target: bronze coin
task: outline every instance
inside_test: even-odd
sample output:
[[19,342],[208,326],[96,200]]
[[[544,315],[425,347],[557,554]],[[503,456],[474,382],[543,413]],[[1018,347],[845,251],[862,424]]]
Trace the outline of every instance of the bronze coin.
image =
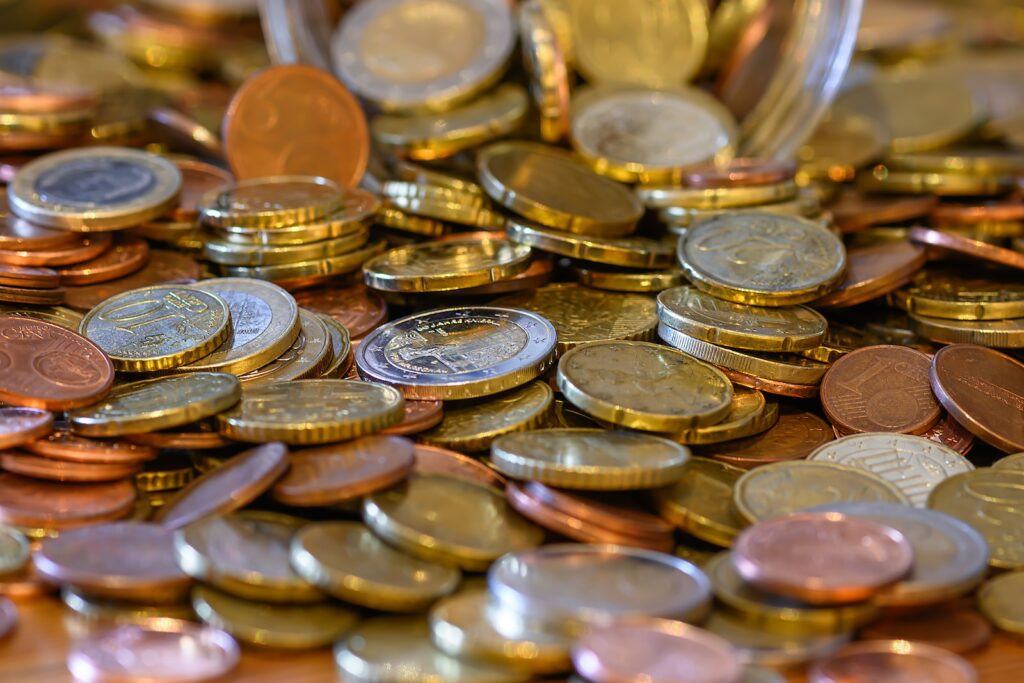
[[134,506],[136,494],[134,486],[127,480],[95,484],[74,484],[51,482],[5,473],[0,475],[0,522],[32,528],[61,529],[84,524],[118,519],[128,514]]
[[1024,253],[996,246],[953,233],[934,229],[919,227],[913,227],[909,234],[911,240],[920,244],[937,247],[975,258],[981,259],[1007,266],[1024,270]]
[[414,449],[415,462],[413,468],[415,472],[423,474],[442,474],[459,477],[504,491],[507,480],[502,475],[479,460],[454,451],[438,447],[415,444]]
[[391,486],[405,479],[414,466],[413,442],[399,436],[369,436],[345,442],[294,451],[289,455],[290,467],[287,473],[273,488],[272,496],[282,503],[295,506],[319,506],[340,503],[358,498]]
[[674,527],[660,516],[642,509],[640,501],[626,493],[607,492],[593,493],[563,491],[535,482],[524,482],[520,486],[524,493],[550,507],[570,515],[584,523],[634,536],[647,536],[659,539],[673,535]]
[[821,385],[821,400],[823,409],[829,420],[845,433],[890,432],[920,435],[935,425],[941,416],[941,409],[932,392],[929,382],[930,357],[923,353],[903,346],[877,345],[855,350],[837,359],[826,373]]
[[210,450],[228,447],[236,443],[218,433],[216,424],[208,421],[201,421],[176,430],[166,430],[136,434],[128,434],[123,437],[126,441],[139,447],[146,446],[155,449]]
[[[553,276],[554,264],[552,259],[546,258],[534,258],[527,269],[510,278],[487,284],[455,291],[450,294],[454,296],[466,297],[475,296],[485,296],[514,293],[537,288],[549,283]],[[443,298],[445,294],[440,292],[439,296]]]
[[64,288],[44,289],[34,289],[19,287],[12,287],[0,285],[0,301],[13,303],[48,306],[64,303],[65,292]]
[[85,285],[106,282],[132,274],[144,267],[149,257],[149,246],[147,241],[128,235],[118,235],[110,249],[96,258],[82,263],[59,268],[60,283],[64,285]]
[[788,43],[787,38],[794,20],[794,7],[792,3],[780,2],[770,2],[763,5],[756,15],[744,25],[719,71],[713,87],[714,92],[739,120],[745,118],[761,100],[785,56]]
[[[370,140],[364,112],[356,98],[329,72],[307,65],[291,64],[263,69],[246,80],[233,97],[224,118],[223,134],[228,161],[238,179],[282,175],[311,175],[329,178],[344,188],[352,188],[358,185],[367,167],[370,151]],[[338,150],[338,154],[324,154],[327,149]]]
[[387,306],[381,296],[358,282],[342,287],[334,287],[302,291],[295,294],[295,298],[298,305],[309,310],[331,317],[345,326],[353,340],[364,336],[387,319]]
[[811,303],[813,307],[832,308],[848,307],[884,296],[910,282],[914,275],[926,264],[926,253],[924,249],[909,242],[902,241],[893,243],[875,245],[847,250],[848,269],[846,277],[836,290]]
[[245,506],[271,487],[274,483],[288,468],[288,451],[283,443],[271,442],[248,450],[227,460],[224,464],[196,479],[170,499],[156,514],[155,519],[167,527],[178,528],[213,514],[225,514]]
[[876,622],[861,630],[859,635],[862,639],[901,640],[929,644],[960,654],[977,650],[988,643],[992,635],[992,627],[986,619],[968,603],[959,602],[949,605],[941,605],[923,612],[893,615]]
[[89,464],[103,464],[136,465],[157,457],[157,448],[111,439],[97,439],[84,437],[71,433],[68,429],[66,423],[61,423],[53,433],[24,444],[21,448],[30,453],[56,460]]
[[1019,197],[1006,201],[997,201],[975,204],[941,203],[932,210],[931,217],[932,222],[942,225],[952,225],[968,227],[983,223],[1019,222],[1024,221],[1024,202]]
[[150,129],[157,141],[166,143],[173,149],[217,160],[224,159],[223,147],[217,134],[198,121],[186,114],[169,107],[157,106],[147,109],[146,118]]
[[179,206],[171,212],[170,217],[172,221],[189,222],[197,221],[199,216],[198,206],[200,201],[205,194],[226,184],[234,181],[234,175],[218,166],[194,159],[175,159],[174,163],[182,174],[182,186],[179,196]]
[[18,217],[9,210],[6,195],[0,191],[0,250],[31,251],[51,249],[68,246],[76,243],[78,239],[74,233],[45,227],[34,224]]
[[404,404],[404,414],[402,422],[390,427],[380,430],[380,434],[399,435],[413,434],[424,431],[438,424],[443,418],[443,405],[441,401],[431,400],[406,400]]
[[49,268],[20,266],[0,264],[0,285],[23,288],[40,289],[54,289],[60,285],[60,276],[57,271]]
[[784,182],[793,179],[796,173],[796,164],[791,161],[783,161],[771,159],[749,158],[734,158],[727,165],[708,164],[694,167],[686,170],[682,176],[683,185],[698,188],[713,188],[764,185]]
[[33,114],[87,111],[97,108],[100,101],[98,95],[90,90],[67,87],[42,87],[17,84],[18,85],[0,85],[0,110],[9,113]]
[[201,277],[201,267],[195,259],[172,251],[152,249],[149,254],[149,260],[143,268],[127,276],[106,282],[90,285],[66,287],[66,305],[77,310],[89,310],[114,295],[130,290],[153,285],[168,283],[188,283]]
[[111,388],[114,377],[113,367],[109,359],[98,346],[81,335],[54,324],[31,318],[11,316],[0,316],[0,399],[12,404],[54,410],[65,410],[90,404],[102,398]]
[[52,413],[35,408],[15,407],[1,407],[0,412],[0,449],[12,448],[33,440],[44,437],[52,431],[54,422]]
[[750,469],[759,465],[789,460],[803,459],[820,446],[834,439],[833,431],[825,421],[811,413],[782,404],[780,408],[778,421],[772,428],[758,435],[698,448],[700,454],[743,469]]
[[96,482],[113,481],[130,478],[141,470],[141,466],[134,464],[79,463],[53,459],[17,452],[0,453],[0,465],[5,470],[18,475],[55,481],[78,482]]
[[114,241],[109,233],[94,233],[86,235],[74,233],[75,239],[70,243],[42,249],[31,250],[17,249],[0,249],[0,263],[12,265],[31,266],[59,266],[79,263],[93,259],[99,256],[109,249]]
[[816,398],[819,393],[819,386],[798,384],[766,379],[731,369],[719,366],[720,370],[727,375],[733,383],[746,387],[756,389],[773,394],[796,398]]
[[961,425],[949,414],[945,414],[932,428],[920,435],[946,446],[963,455],[967,455],[973,448],[975,441],[975,437]]
[[898,196],[885,196],[865,195],[854,187],[842,189],[835,201],[826,207],[832,214],[836,225],[845,233],[857,232],[873,226],[899,224],[927,216],[939,203],[938,198],[930,195]]
[[1003,353],[989,348],[967,344],[954,344],[940,349],[932,360],[930,375],[931,387],[939,401],[959,424],[985,442],[1007,453],[1024,452],[1024,364]]

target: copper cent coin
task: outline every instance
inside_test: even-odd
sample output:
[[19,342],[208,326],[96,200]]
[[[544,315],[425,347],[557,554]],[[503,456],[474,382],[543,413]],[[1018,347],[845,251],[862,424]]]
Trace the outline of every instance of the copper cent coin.
[[199,204],[202,197],[210,191],[234,181],[233,174],[217,166],[195,159],[175,159],[174,163],[182,174],[182,186],[179,196],[179,206],[171,211],[170,218],[175,221],[196,221],[199,216]]
[[413,442],[399,436],[369,436],[345,442],[295,451],[289,457],[290,467],[287,473],[273,489],[272,494],[278,501],[295,506],[322,506],[354,499],[391,486],[403,480],[414,467]]
[[1024,253],[996,246],[954,233],[920,227],[911,228],[909,236],[911,240],[920,244],[938,247],[968,256],[993,262],[1015,268],[1024,269]]
[[380,295],[359,283],[343,286],[301,291],[294,296],[298,305],[307,309],[333,318],[345,326],[353,340],[364,336],[387,319],[387,305]]
[[79,263],[96,258],[111,247],[114,238],[108,233],[96,233],[89,235],[76,234],[74,241],[68,244],[62,244],[44,249],[28,250],[22,249],[0,250],[0,262],[11,265],[34,266],[61,266]]
[[924,217],[939,204],[938,198],[930,195],[914,196],[889,196],[867,195],[855,188],[851,187],[841,191],[836,201],[830,203],[827,207],[832,214],[837,226],[845,233],[860,231],[872,226],[898,224]]
[[971,344],[954,344],[940,349],[932,360],[930,375],[931,387],[939,401],[961,425],[980,439],[1007,453],[1024,451],[1024,364],[999,351]]
[[143,268],[129,275],[102,283],[80,286],[70,286],[66,288],[66,303],[69,307],[80,310],[89,310],[108,298],[126,291],[159,284],[170,283],[186,284],[199,278],[201,274],[201,268],[197,261],[189,256],[170,251],[150,249],[148,261]]
[[521,486],[527,494],[545,504],[569,514],[586,523],[638,536],[651,536],[659,538],[673,533],[674,527],[659,516],[640,509],[636,502],[629,500],[625,495],[621,498],[610,492],[590,495],[580,492],[569,492],[553,488],[537,482],[526,482]]
[[734,543],[731,556],[735,568],[742,578],[762,590],[799,599],[812,604],[836,604],[865,600],[879,589],[898,580],[910,572],[913,559],[913,550],[907,538],[895,529],[867,519],[830,512],[812,513],[808,512],[777,517],[760,522],[741,532]]
[[10,448],[21,445],[27,442],[44,437],[53,430],[53,416],[50,412],[34,408],[16,407],[2,407],[0,411],[0,449]]
[[956,421],[952,416],[947,413],[930,429],[921,435],[948,447],[962,455],[967,455],[973,447],[975,442],[975,436]]
[[683,184],[690,187],[707,188],[734,187],[780,183],[792,179],[796,172],[796,164],[791,161],[783,161],[771,159],[747,158],[734,158],[727,165],[710,164],[694,167],[686,170],[683,175]]
[[0,192],[0,250],[16,250],[31,251],[55,248],[75,244],[78,240],[74,233],[57,229],[49,228],[32,223],[14,215],[9,209],[6,193]]
[[746,387],[760,390],[767,393],[796,398],[814,398],[818,396],[820,386],[793,383],[767,379],[755,376],[750,374],[719,366],[720,370],[734,383]]
[[892,615],[861,630],[860,638],[870,640],[902,640],[931,645],[959,654],[979,649],[990,641],[992,634],[992,626],[968,601],[963,603],[945,604],[926,611]]
[[699,448],[699,453],[743,469],[750,469],[759,465],[788,460],[804,459],[818,447],[834,439],[833,432],[826,422],[814,414],[785,405],[780,405],[778,421],[772,428],[758,435]]
[[907,242],[896,242],[889,244],[881,244],[848,250],[847,255],[848,269],[846,277],[835,291],[811,303],[812,306],[837,308],[855,305],[883,296],[910,282],[915,274],[923,267],[926,261],[926,252],[921,246]]
[[60,275],[56,270],[40,267],[17,266],[5,264],[0,264],[0,285],[37,289],[49,289],[58,287],[60,283]]
[[370,144],[365,116],[356,98],[329,72],[307,65],[292,64],[264,69],[248,78],[232,99],[225,116],[223,135],[229,163],[239,179],[283,175],[311,175],[329,178],[344,188],[354,188],[361,180],[369,160]]
[[504,491],[507,480],[499,473],[486,465],[482,461],[448,449],[420,444],[414,444],[414,471],[421,474],[441,474],[463,478]]
[[986,223],[1017,222],[1024,221],[1024,202],[1019,197],[1008,201],[997,201],[975,204],[943,203],[938,205],[931,213],[931,220],[935,223],[942,225],[971,226]]
[[830,421],[845,433],[876,432],[894,432],[910,434],[923,434],[937,423],[941,415],[941,409],[932,392],[929,382],[930,357],[923,353],[903,346],[881,345],[862,348],[851,352],[837,359],[829,369],[821,383],[821,399],[823,408]]
[[118,235],[110,249],[96,258],[85,262],[59,268],[60,285],[86,285],[109,281],[124,277],[139,270],[144,267],[149,257],[149,246],[147,241],[128,235]]
[[124,464],[80,463],[58,460],[16,452],[0,453],[0,464],[6,471],[25,476],[55,481],[78,482],[95,482],[114,481],[130,478],[142,468],[136,464]]
[[82,463],[114,464],[129,465],[141,463],[155,458],[158,452],[155,448],[117,440],[94,439],[72,434],[68,429],[66,423],[61,423],[54,432],[42,438],[26,443],[22,446],[23,450],[51,459]]
[[134,486],[126,481],[97,484],[69,484],[43,481],[10,474],[0,474],[0,522],[26,527],[59,529],[77,525],[117,519],[127,514],[131,510],[136,498]]
[[971,664],[959,656],[941,648],[919,643],[913,643],[902,640],[880,640],[859,642],[848,646],[833,655],[814,664],[809,673],[809,683],[897,682],[930,683],[978,683],[977,673]]
[[395,425],[384,429],[379,433],[394,435],[406,435],[424,431],[438,424],[444,418],[442,401],[430,400],[405,400],[403,421]]
[[2,639],[10,633],[16,625],[18,620],[18,615],[17,610],[13,602],[6,598],[0,598],[0,639]]
[[81,335],[57,325],[30,318],[0,315],[0,399],[12,404],[54,410],[64,410],[89,404],[102,398],[112,386],[114,374],[111,362],[98,346]]

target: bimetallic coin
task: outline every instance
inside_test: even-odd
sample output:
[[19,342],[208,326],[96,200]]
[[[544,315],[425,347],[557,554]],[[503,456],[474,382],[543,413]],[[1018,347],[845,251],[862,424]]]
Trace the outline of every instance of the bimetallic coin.
[[733,507],[732,501],[735,484],[745,474],[740,468],[705,458],[695,457],[688,464],[681,479],[671,486],[658,489],[653,494],[655,503],[661,515],[684,532],[709,543],[728,548],[745,524]]
[[533,247],[540,250],[585,261],[616,266],[639,268],[666,268],[672,264],[672,249],[667,243],[643,237],[602,237],[574,234],[555,229],[551,229],[519,219],[512,218],[507,224],[506,231],[511,241]]
[[118,147],[90,147],[52,153],[39,158],[22,168],[7,191],[11,210],[23,218],[37,224],[83,232],[111,230],[134,226],[164,214],[176,203],[182,181],[180,171],[173,163],[161,157],[141,151]]
[[531,248],[495,238],[494,240],[458,240],[439,242],[430,242],[394,248],[363,264],[363,279],[368,286],[376,290],[407,292],[432,292],[457,290],[506,280],[525,270],[529,266]]
[[445,405],[443,418],[437,426],[416,436],[420,443],[471,452],[486,450],[494,439],[508,433],[526,431],[541,425],[548,419],[553,405],[553,392],[550,386],[542,381],[533,381],[519,388],[478,401],[462,403],[449,401]]
[[978,592],[977,600],[979,609],[996,627],[1006,632],[1016,635],[1024,634],[1024,616],[1019,599],[1020,591],[1024,585],[1024,572],[1016,571],[1001,574],[985,583]]
[[200,203],[200,211],[203,222],[217,227],[234,225],[268,229],[321,220],[339,210],[344,203],[344,195],[340,187],[333,181],[323,177],[300,175],[281,175],[244,180],[212,190],[203,197]]
[[437,310],[408,316],[377,328],[361,342],[356,352],[356,361],[360,375],[369,380],[395,386],[408,398],[444,400],[481,397],[519,386],[536,377],[549,367],[554,353],[556,334],[550,323],[540,316],[526,311],[495,307],[464,307]]
[[265,365],[239,377],[243,385],[250,386],[262,385],[267,383],[302,379],[319,378],[333,361],[333,342],[332,337],[322,317],[300,308],[298,312],[301,330],[290,347],[283,353]]
[[976,683],[978,676],[974,666],[961,657],[939,647],[900,640],[887,640],[862,642],[849,645],[829,657],[814,664],[809,671],[809,683],[831,683],[857,676],[872,680],[898,680],[902,677],[911,677],[923,681],[942,681],[948,683]]

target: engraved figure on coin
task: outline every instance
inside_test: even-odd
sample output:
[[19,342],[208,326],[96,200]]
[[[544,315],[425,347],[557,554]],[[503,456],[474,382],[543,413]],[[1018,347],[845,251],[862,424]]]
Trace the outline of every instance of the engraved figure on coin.
[[529,340],[528,335],[518,326],[505,321],[489,319],[468,319],[456,320],[457,325],[446,329],[441,325],[412,330],[395,336],[384,347],[384,356],[393,364],[404,369],[422,373],[443,374],[455,374],[482,370],[511,359],[524,348]]

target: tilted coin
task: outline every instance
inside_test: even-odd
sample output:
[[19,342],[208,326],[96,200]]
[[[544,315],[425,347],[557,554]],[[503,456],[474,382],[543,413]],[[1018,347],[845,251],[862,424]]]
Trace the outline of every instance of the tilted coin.
[[727,548],[746,523],[736,512],[732,503],[732,494],[736,483],[744,473],[740,468],[705,458],[696,457],[691,459],[683,473],[682,478],[671,486],[658,489],[652,495],[661,515],[683,531],[703,540]]
[[52,413],[37,408],[3,407],[0,410],[0,449],[5,449],[17,446],[46,436],[53,431],[54,422]]
[[733,386],[733,398],[730,403],[729,410],[721,421],[709,426],[693,428],[665,435],[685,445],[706,445],[736,440],[762,433],[776,425],[779,418],[779,405],[775,403],[768,403],[760,391],[741,386]]
[[640,268],[664,268],[672,265],[672,249],[664,242],[644,237],[602,237],[587,235],[580,235],[546,227],[519,219],[509,219],[506,229],[510,241],[534,247],[539,250],[586,261],[616,266]]
[[919,246],[906,241],[896,241],[891,243],[886,243],[850,249],[847,254],[848,267],[846,277],[834,291],[814,301],[813,305],[818,308],[844,308],[882,297],[907,283],[926,263],[926,251]]
[[[837,650],[851,639],[850,634],[821,635],[800,635],[777,633],[760,628],[732,612],[724,609],[714,611],[701,627],[726,639],[739,651],[740,656],[747,664],[746,672],[750,671],[752,665],[781,669],[810,662]],[[755,683],[743,678],[744,683]]]
[[10,208],[20,216],[37,224],[84,232],[110,230],[134,226],[161,215],[175,204],[182,181],[180,172],[174,164],[161,157],[138,150],[118,147],[89,147],[52,153],[39,158],[22,168],[8,190]]
[[835,112],[817,125],[814,131],[796,152],[800,165],[800,172],[814,178],[823,178],[839,181],[849,181],[854,179],[858,170],[882,156],[889,142],[888,133],[884,125],[872,117],[840,112]]
[[455,477],[460,477],[485,486],[489,486],[499,491],[505,491],[507,481],[505,477],[479,459],[446,449],[433,446],[417,444],[414,452],[415,458],[414,471],[429,474],[442,474]]
[[239,181],[226,187],[216,188],[203,197],[200,203],[200,211],[203,222],[217,227],[237,225],[263,228],[267,229],[320,220],[337,211],[343,204],[344,196],[339,186],[331,180],[315,176],[292,176],[284,175]]
[[1012,176],[990,175],[971,175],[954,172],[915,172],[892,169],[881,163],[872,168],[870,173],[862,172],[857,179],[857,186],[864,191],[874,193],[911,194],[930,194],[941,197],[958,197],[999,196],[1009,191],[1013,187]]
[[76,311],[62,306],[42,307],[20,307],[16,305],[10,305],[0,304],[0,314],[10,316],[40,320],[54,324],[68,330],[77,331],[83,315]]
[[0,477],[0,522],[26,528],[61,529],[80,526],[84,523],[94,524],[121,518],[130,513],[136,501],[135,487],[127,480],[90,484],[74,484],[45,481],[4,473]]
[[518,7],[518,26],[525,66],[530,76],[530,89],[533,100],[540,116],[540,137],[544,142],[557,143],[565,136],[570,126],[569,115],[570,81],[566,55],[549,12],[542,2],[528,2]]
[[465,307],[436,310],[412,315],[381,326],[369,334],[360,344],[355,355],[360,375],[369,380],[395,386],[409,399],[453,399],[482,397],[521,385],[536,377],[549,367],[555,348],[556,331],[543,317],[526,311],[496,307]]
[[321,374],[321,378],[342,378],[354,362],[354,358],[348,331],[341,323],[325,315],[320,315],[321,320],[325,325],[331,339],[331,348],[334,358]]
[[691,229],[679,244],[679,260],[687,275],[697,288],[715,296],[739,303],[773,306],[781,306],[812,301],[835,288],[845,275],[846,263],[845,249],[839,239],[820,224],[793,217],[758,213],[727,214],[700,224]]
[[0,250],[0,263],[28,267],[52,267],[83,263],[100,256],[111,248],[113,240],[111,234],[106,232],[75,236],[73,243],[43,250],[30,251],[24,250]]
[[495,238],[495,240],[457,240],[441,242],[430,242],[391,249],[363,265],[363,278],[367,285],[377,290],[424,292],[457,290],[508,279],[528,268],[531,248]]
[[362,231],[370,220],[374,218],[381,207],[381,201],[374,195],[357,187],[345,190],[342,206],[335,212],[317,221],[282,226],[268,227],[237,225],[223,225],[215,228],[217,234],[227,242],[248,245],[302,245],[330,239],[346,237]]
[[911,241],[964,255],[973,258],[979,259],[1013,268],[1024,269],[1024,255],[1019,252],[997,246],[978,240],[963,236],[953,232],[922,227],[912,227],[909,234]]
[[900,640],[937,646],[954,653],[963,654],[979,650],[989,643],[993,635],[993,628],[989,620],[973,607],[968,599],[960,599],[941,606],[886,617],[861,630],[860,637],[871,640]]
[[582,285],[598,289],[622,292],[636,292],[640,293],[657,292],[681,285],[685,280],[682,271],[677,268],[658,270],[639,271],[608,269],[575,266],[574,270]]
[[331,280],[337,276],[347,274],[359,269],[362,264],[370,258],[384,251],[385,245],[384,240],[369,243],[353,251],[333,256],[307,261],[266,266],[221,266],[219,269],[222,274],[235,277],[260,279],[274,282],[287,289],[299,289]]
[[690,451],[683,446],[653,435],[624,431],[607,431],[596,429],[545,429],[502,436],[491,444],[491,463],[500,472],[514,478],[531,480],[558,487],[586,490],[624,490],[650,488],[672,484],[683,476]]
[[274,382],[301,379],[318,378],[331,365],[333,358],[333,338],[323,317],[300,308],[298,312],[300,330],[291,345],[285,351],[262,366],[239,377],[244,386],[253,386]]
[[68,418],[72,432],[88,436],[113,436],[169,428],[191,423],[222,411],[237,403],[241,394],[241,389],[237,378],[226,373],[208,373],[204,372],[135,382],[118,386],[100,403],[70,412]]
[[1020,590],[1024,585],[1024,572],[1016,571],[998,575],[984,584],[978,592],[978,606],[982,613],[998,628],[1009,633],[1017,635],[1024,633],[1024,613],[1021,612],[1020,603],[1017,599]]
[[218,416],[221,432],[234,440],[259,442],[277,440],[295,444],[325,443],[344,440],[371,433],[401,420],[403,412],[403,397],[393,388],[376,384],[344,380],[316,379],[317,380],[278,381],[246,388],[237,407]]
[[156,286],[133,290],[111,297],[90,311],[80,325],[81,333],[103,348],[117,369],[124,371],[149,371],[166,369],[190,363],[210,353],[225,340],[229,332],[230,314],[226,302],[218,296],[189,286]]
[[[760,206],[792,201],[798,198],[799,190],[794,180],[788,179],[777,183],[715,187],[680,187],[673,185],[642,185],[637,190],[637,196],[648,208],[663,209],[673,208],[690,210],[690,215],[696,217],[701,216],[701,212],[724,212],[732,209],[737,212],[752,211],[757,212]],[[763,213],[784,213],[777,208]],[[703,214],[705,219],[718,214]],[[677,212],[673,215],[686,215],[686,212]],[[689,224],[694,225],[700,221],[694,220]]]
[[462,403],[446,402],[442,421],[435,427],[418,435],[417,439],[422,443],[470,452],[486,450],[494,439],[507,433],[526,431],[543,423],[549,416],[553,403],[553,391],[548,384],[542,381],[533,381],[521,387],[478,401]]
[[343,236],[303,244],[289,245],[275,245],[241,244],[228,240],[222,240],[211,234],[203,235],[203,254],[206,260],[220,265],[235,266],[271,266],[329,258],[349,253],[363,246],[370,239],[367,227],[360,227]]
[[914,332],[925,339],[946,344],[968,344],[1000,348],[1024,348],[1024,317],[1006,320],[951,320],[910,314],[911,325]]
[[0,454],[0,465],[9,472],[42,479],[70,482],[90,482],[113,481],[129,478],[136,474],[142,467],[137,463],[91,463],[85,464],[59,460],[14,452]]
[[163,249],[151,249],[148,263],[140,270],[124,278],[108,282],[91,285],[75,286],[66,288],[67,305],[71,308],[80,311],[87,311],[112,296],[137,288],[178,281],[186,282],[198,279],[201,274],[201,268],[196,260],[184,254]]
[[891,301],[902,309],[920,316],[964,320],[997,320],[1009,318],[1024,317],[1024,287],[1008,269],[973,269],[968,273],[959,268],[947,267],[943,268],[929,268],[916,276],[910,286],[890,294]]
[[729,410],[733,394],[731,382],[719,370],[688,355],[653,343],[608,341],[588,343],[568,351],[559,361],[557,376],[558,385],[566,399],[593,416],[620,426],[648,431],[671,432],[694,427],[713,425],[721,420]]
[[665,324],[700,340],[735,348],[763,351],[798,351],[816,347],[824,338],[828,324],[822,316],[812,309],[803,306],[767,307],[738,304],[712,296],[690,286],[682,286],[663,291],[658,296],[658,317]]

